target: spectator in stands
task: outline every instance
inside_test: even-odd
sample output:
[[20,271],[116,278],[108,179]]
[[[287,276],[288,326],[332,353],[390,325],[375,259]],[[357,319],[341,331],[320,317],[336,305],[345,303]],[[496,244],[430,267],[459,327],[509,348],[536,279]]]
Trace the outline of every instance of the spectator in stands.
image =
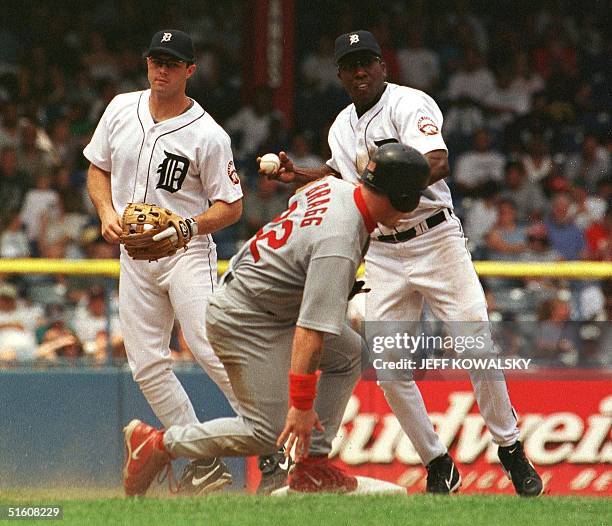
[[[526,228],[527,243],[525,252],[519,255],[520,261],[529,262],[548,262],[552,263],[561,260],[561,255],[551,248],[546,228],[542,222],[538,222]],[[534,305],[538,302],[556,297],[559,291],[559,288],[556,280],[545,277],[535,277],[531,276],[522,279],[522,288],[524,293],[528,295],[530,301]]]
[[21,126],[20,140],[17,150],[17,161],[18,169],[26,174],[28,181],[33,182],[41,175],[51,176],[53,168],[55,167],[52,151],[52,146],[49,137],[31,121],[26,119]]
[[543,90],[545,86],[545,84],[541,76],[535,70],[532,62],[528,54],[523,51],[519,51],[515,56],[514,61],[513,74],[513,78],[511,82],[512,87],[527,93],[529,97]]
[[26,235],[19,215],[15,214],[8,224],[8,226],[0,233],[0,258],[24,258],[30,256],[30,244]]
[[400,72],[396,47],[393,41],[393,31],[391,27],[390,14],[379,14],[378,19],[372,27],[371,31],[381,48],[383,61],[387,64],[387,81],[397,83],[399,79]]
[[533,262],[553,262],[562,260],[561,255],[551,247],[546,226],[541,221],[528,226],[525,231],[527,243],[525,251],[520,256],[520,261]]
[[477,104],[481,105],[485,103],[486,99],[495,88],[495,79],[492,73],[487,67],[484,58],[480,52],[473,48],[469,48],[464,51],[464,56],[459,70],[450,77],[448,85],[447,96],[449,100],[454,101],[461,99],[467,99]]
[[590,260],[607,261],[612,261],[612,207],[609,205],[602,220],[593,223],[585,230],[586,249],[587,251],[586,258]]
[[554,195],[552,199],[551,213],[545,221],[552,248],[556,250],[564,260],[578,260],[582,258],[584,254],[585,244],[584,236],[582,232],[575,224],[570,214],[570,209],[571,201],[567,193],[561,192]]
[[553,366],[563,365],[570,366],[576,365],[578,358],[578,337],[576,324],[567,323],[571,320],[571,310],[569,302],[561,297],[544,300],[538,307],[537,312],[538,323],[536,336],[533,348],[533,355],[538,364]]
[[69,212],[66,205],[66,194],[58,194],[58,199],[53,215],[49,214],[43,214],[40,219],[40,225],[37,242],[40,257],[47,258],[58,258],[79,259],[83,257],[83,253],[80,246],[81,236],[82,231],[89,220],[85,214],[74,212]]
[[484,240],[485,236],[495,225],[497,221],[498,211],[497,201],[499,194],[499,185],[494,181],[488,181],[482,185],[479,198],[473,200],[469,208],[466,207],[465,215],[463,223],[468,242],[468,246],[471,252],[478,258],[484,256]]
[[587,191],[586,185],[582,181],[578,181],[570,188],[570,193],[573,201],[570,207],[570,214],[579,228],[584,231],[594,222],[598,222],[602,220],[607,208],[607,202],[597,195],[590,195]]
[[51,187],[52,179],[47,173],[40,173],[36,179],[36,187],[27,191],[20,213],[21,221],[25,228],[28,239],[31,245],[31,253],[38,256],[38,240],[40,236],[40,228],[44,216],[52,220],[56,217],[59,204],[59,194]]
[[498,210],[497,217],[497,221],[493,228],[485,236],[489,259],[504,261],[514,261],[518,259],[518,256],[526,251],[526,238],[525,229],[517,224],[517,208],[515,202],[509,199],[500,199],[497,204]]
[[421,90],[430,93],[436,90],[440,77],[440,63],[438,55],[434,50],[425,47],[423,40],[423,26],[411,25],[408,29],[406,35],[406,46],[400,48],[397,52],[397,58],[399,66],[399,83],[403,85]]
[[472,147],[473,138],[477,131],[485,126],[485,118],[484,113],[480,106],[467,99],[459,99],[452,103],[447,112],[443,124],[443,135],[449,149],[449,157],[452,163],[456,157],[468,150]]
[[37,351],[38,357],[43,357],[49,360],[54,360],[58,358],[71,360],[82,357],[84,353],[82,344],[72,329],[68,328],[62,309],[56,310],[51,309],[47,317],[47,323],[39,328],[37,332],[39,344]]
[[497,67],[495,78],[495,87],[483,98],[483,103],[489,115],[487,121],[488,127],[500,133],[503,131],[506,126],[518,117],[526,115],[530,110],[531,103],[529,91],[523,86],[512,84],[513,76],[513,72],[506,67]]
[[316,49],[306,55],[301,66],[301,71],[307,83],[319,94],[324,93],[330,89],[341,90],[342,88],[337,73],[337,66],[333,60],[334,40],[329,34],[323,34],[318,37]]
[[607,177],[610,173],[610,153],[601,145],[597,136],[592,134],[587,134],[584,139],[581,152],[575,154],[569,157],[566,163],[565,170],[565,174],[568,179],[572,181],[582,181],[589,192],[595,193],[598,182]]
[[501,197],[515,202],[517,206],[517,218],[519,222],[533,221],[543,218],[548,209],[548,203],[539,185],[528,181],[523,165],[519,162],[513,161],[506,164],[505,170],[504,189],[501,193]]
[[533,183],[537,183],[547,178],[553,170],[553,162],[546,145],[545,141],[540,133],[534,133],[527,142],[526,152],[521,157],[521,161],[525,170],[528,180]]
[[[531,103],[532,110],[527,114],[518,118],[507,126],[505,132],[505,143],[510,150],[515,151],[519,149],[522,145],[527,145],[527,150],[530,154],[536,146],[540,149],[536,152],[540,156],[546,155],[549,149],[557,151],[559,132],[557,128],[557,124],[549,112],[547,92],[538,92],[532,96]],[[537,137],[542,141],[532,145],[532,140]],[[547,175],[545,174],[537,176],[541,179]],[[540,167],[541,163],[536,163],[535,166]]]
[[244,106],[226,121],[225,128],[227,132],[232,138],[234,155],[238,163],[246,164],[253,163],[256,156],[260,152],[259,147],[268,136],[270,132],[270,128],[274,120],[282,122],[282,117],[278,111],[273,108],[272,101],[272,89],[267,86],[259,86],[255,91],[252,105]]
[[108,310],[104,290],[100,287],[92,287],[89,292],[84,304],[80,304],[77,308],[71,321],[76,335],[82,343],[86,354],[99,358],[105,356],[108,339],[108,323],[110,326],[110,341],[113,352],[121,352],[123,345],[123,339],[121,335],[118,315],[116,310]]
[[312,152],[311,142],[309,136],[303,133],[299,133],[293,136],[289,150],[288,155],[293,161],[295,165],[301,166],[307,168],[316,168],[325,162],[322,157]]
[[248,239],[253,235],[264,225],[274,218],[287,207],[288,194],[288,190],[287,186],[276,181],[265,177],[258,177],[256,180],[256,189],[248,192],[244,198],[243,226],[242,239]]
[[18,169],[17,162],[17,156],[15,148],[11,146],[4,146],[0,152],[0,202],[2,205],[0,208],[0,230],[6,227],[13,219],[16,213],[18,213],[23,203],[28,186],[27,177],[26,173]]
[[503,173],[506,160],[504,155],[498,151],[491,148],[491,138],[489,132],[485,129],[479,129],[474,136],[474,149],[466,152],[459,157],[456,164],[453,181],[456,189],[460,195],[467,196],[472,196],[477,195],[481,189],[482,185],[488,181],[501,182],[503,178]]
[[18,147],[20,140],[19,113],[17,104],[12,101],[8,101],[2,108],[0,126],[0,148],[11,147],[16,149]]
[[36,359],[36,347],[35,328],[43,313],[41,308],[29,308],[18,301],[18,290],[14,285],[4,282],[0,282],[0,361],[31,360]]

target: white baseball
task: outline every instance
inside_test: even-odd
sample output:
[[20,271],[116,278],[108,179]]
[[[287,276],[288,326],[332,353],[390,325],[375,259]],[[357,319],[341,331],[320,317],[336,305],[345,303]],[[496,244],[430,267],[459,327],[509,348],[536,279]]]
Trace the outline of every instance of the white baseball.
[[268,174],[275,174],[280,167],[280,159],[276,154],[272,153],[267,153],[261,157],[260,162],[260,169],[263,173]]

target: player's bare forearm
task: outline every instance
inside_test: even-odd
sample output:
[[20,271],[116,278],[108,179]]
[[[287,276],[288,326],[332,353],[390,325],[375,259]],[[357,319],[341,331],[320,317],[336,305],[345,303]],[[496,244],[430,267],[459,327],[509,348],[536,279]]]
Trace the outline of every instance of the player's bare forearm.
[[242,198],[231,203],[227,203],[223,201],[215,201],[208,210],[194,217],[198,224],[198,234],[205,234],[212,233],[235,223],[239,220],[242,214]]
[[450,174],[450,169],[448,161],[448,153],[444,150],[435,150],[425,154],[429,164],[431,173],[430,178],[430,185],[449,176]]
[[[297,462],[308,456],[313,428],[323,431],[323,427],[316,412],[312,406],[316,389],[313,385],[307,388],[300,384],[294,385],[297,376],[308,383],[307,375],[313,376],[319,366],[323,344],[323,332],[300,327],[296,327],[293,341],[291,361],[290,388],[290,408],[287,415],[284,428],[277,441],[277,446],[286,443],[287,455],[295,447],[295,457]],[[303,406],[305,398],[309,398],[309,404]],[[314,380],[316,386],[316,376]]]
[[296,327],[293,341],[291,363],[291,372],[295,374],[313,374],[318,370],[323,346],[323,334],[322,332],[300,327]]
[[[303,185],[329,175],[340,176],[325,163],[315,168],[307,168],[296,166],[286,152],[282,151],[279,153],[280,167],[276,173],[272,174],[266,174],[260,170],[260,175],[266,175],[271,179],[277,180],[286,183],[296,183]],[[261,158],[258,158],[258,163]]]
[[101,231],[102,235],[107,242],[115,244],[119,243],[122,232],[121,221],[119,216],[113,208],[111,188],[111,176],[110,172],[105,171],[91,163],[87,175],[87,189],[91,200],[99,216],[101,223]]
[[337,176],[336,172],[332,170],[329,166],[324,164],[319,167],[315,168],[307,168],[295,166],[293,167],[293,171],[295,175],[295,182],[302,184],[306,184],[326,176],[331,175]]

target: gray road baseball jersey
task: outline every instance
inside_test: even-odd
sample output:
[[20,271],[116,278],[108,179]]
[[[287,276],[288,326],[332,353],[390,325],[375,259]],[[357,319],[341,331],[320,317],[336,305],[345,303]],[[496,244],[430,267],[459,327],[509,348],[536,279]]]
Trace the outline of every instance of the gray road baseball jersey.
[[[443,116],[435,101],[427,94],[419,90],[388,83],[380,100],[358,119],[354,104],[351,104],[341,111],[330,129],[328,140],[332,155],[327,164],[348,181],[356,182],[374,153],[379,146],[392,142],[398,142],[412,147],[424,154],[436,150],[447,150],[441,134]],[[432,210],[453,207],[450,191],[446,183],[442,180],[429,186],[423,194],[418,208],[404,217],[395,228],[400,231],[410,228],[432,214]],[[386,234],[393,231],[379,224],[377,232]]]
[[278,318],[305,328],[336,334],[340,334],[345,317],[348,295],[354,281],[356,271],[367,245],[369,232],[375,227],[365,207],[360,187],[330,176],[313,183],[297,192],[289,201],[289,208],[265,226],[243,246],[229,263],[235,279],[257,306]]

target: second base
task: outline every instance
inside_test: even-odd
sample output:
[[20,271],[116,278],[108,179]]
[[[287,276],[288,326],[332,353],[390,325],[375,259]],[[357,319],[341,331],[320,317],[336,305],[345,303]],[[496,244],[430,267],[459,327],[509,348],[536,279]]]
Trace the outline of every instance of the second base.
[[[373,478],[362,476],[356,476],[358,481],[358,485],[356,489],[346,495],[372,494],[406,494],[407,492],[406,488],[393,483]],[[289,492],[289,486],[285,486],[272,492],[271,495],[276,496],[285,496],[297,493],[297,492]]]

